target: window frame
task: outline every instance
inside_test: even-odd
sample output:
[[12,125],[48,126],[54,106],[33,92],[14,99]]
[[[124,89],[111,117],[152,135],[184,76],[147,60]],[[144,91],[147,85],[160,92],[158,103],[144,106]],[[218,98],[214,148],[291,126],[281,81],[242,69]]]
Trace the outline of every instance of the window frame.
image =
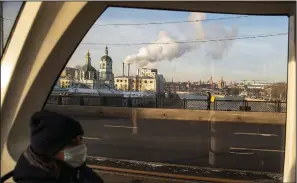
[[[33,91],[36,91],[37,85],[42,79],[36,77],[36,80],[29,81],[37,76],[46,76],[42,71],[50,68],[51,64],[59,62],[52,59],[44,60],[43,67],[38,67],[34,64],[39,60],[35,59],[32,63],[26,63],[30,66],[35,66],[35,71],[31,71],[25,75],[25,73],[17,74],[17,71],[23,71],[24,69],[20,68],[22,59],[25,51],[29,51],[34,54],[34,50],[26,50],[26,48],[18,48],[17,52],[19,57],[13,57],[11,52],[8,53],[9,48],[12,48],[18,43],[9,38],[9,44],[5,44],[5,50],[1,62],[1,67],[11,61],[11,66],[6,69],[12,73],[7,76],[9,81],[4,87],[5,92],[1,98],[5,98],[5,102],[1,101],[2,113],[4,121],[1,121],[4,125],[3,131],[9,131],[2,134],[5,138],[1,138],[1,142],[6,142],[1,144],[2,160],[10,161],[8,158],[12,156],[8,154],[3,156],[4,144],[8,141],[8,132],[11,132],[13,124],[16,126],[35,110],[44,107],[38,102],[33,102]],[[288,89],[287,102],[288,100],[286,131],[286,145],[284,169],[284,181],[291,182],[295,181],[296,169],[295,165],[296,157],[296,49],[296,42],[290,41],[289,45],[288,70]],[[100,6],[106,6],[117,5],[135,7],[143,7],[150,8],[154,7],[160,9],[164,8],[185,10],[185,4],[192,7],[188,7],[187,10],[203,11],[207,11],[207,6],[200,6],[200,10],[197,6],[192,6],[192,2],[179,4],[179,2],[168,4],[159,4],[156,2],[143,5],[137,4],[138,2],[113,2],[108,2]],[[279,14],[283,11],[288,13],[285,15],[290,15],[289,22],[290,27],[289,32],[289,40],[296,41],[296,26],[294,21],[296,17],[296,11],[294,11],[292,16],[291,9],[282,7],[278,8],[268,4],[255,6],[257,2],[248,2],[254,5],[254,12],[263,12],[265,13],[277,11],[275,14]],[[19,102],[26,102],[31,101],[33,103],[26,115],[25,110],[26,103],[22,105],[17,105],[8,113],[3,112],[3,111],[8,109],[8,105],[15,104],[8,97],[7,91],[11,91],[10,95],[14,94],[21,99]],[[17,87],[17,83],[14,78],[22,74],[29,77],[27,84],[21,89],[26,89],[30,85],[30,90],[18,91],[12,91],[13,87]],[[227,11],[234,13],[238,13],[238,11],[245,11],[238,8],[232,10],[227,8],[228,4],[223,6],[211,6],[213,7],[212,11],[217,12],[221,9],[224,9],[225,14]],[[49,83],[45,82],[44,85],[46,86],[42,91],[43,95],[38,95],[37,98],[43,101],[44,97],[44,93],[49,87]],[[39,21],[35,22],[35,16],[30,19],[36,25],[43,25]],[[67,54],[76,49],[71,46],[71,50],[67,50],[65,54]],[[84,6],[90,5],[96,2],[85,2]],[[13,28],[14,32],[8,36],[15,35],[17,28]],[[25,40],[27,42],[33,35],[28,35]],[[90,13],[87,17],[92,18],[96,15]],[[88,26],[91,20],[82,23],[87,26]],[[14,25],[25,23],[18,20]],[[33,2],[28,3],[28,7],[33,6]],[[66,6],[74,2],[65,2],[65,6]],[[210,8],[211,2],[207,3],[209,12]],[[62,71],[60,64],[56,69]],[[71,15],[75,17],[82,17],[82,15]],[[64,57],[63,60],[66,64],[68,60]],[[53,74],[48,77],[53,81]],[[75,42],[82,37],[80,33],[80,38],[75,38]],[[54,51],[50,50],[50,54],[54,55]],[[98,6],[91,10],[100,9]],[[40,4],[47,4],[43,2],[37,2]],[[243,7],[243,3],[237,5]],[[36,70],[41,72],[35,74]],[[1,95],[2,93],[2,83],[1,85]],[[280,3],[278,6],[285,5]],[[20,35],[19,31],[16,35]],[[43,12],[38,12],[42,15]],[[6,153],[9,153],[6,148]],[[286,149],[291,148],[290,151]],[[237,2],[231,2],[235,4]],[[56,75],[57,78],[60,75]],[[49,94],[51,90],[47,92]],[[174,4],[175,8],[172,7]],[[62,10],[66,11],[67,9]]]
[[[23,1],[18,12],[13,24],[13,25],[8,35],[6,42],[4,44],[4,40],[3,41],[3,45],[1,42],[0,51],[0,58],[1,62],[0,62],[2,65],[2,55],[4,55],[7,48],[10,42],[14,32],[19,20],[21,14],[25,5],[26,1]],[[4,2],[9,3],[9,1],[3,1],[1,2],[2,4],[2,9],[4,9],[4,5],[3,4]],[[4,28],[4,20],[1,20],[0,21],[2,21],[2,26],[3,26],[2,28]],[[4,39],[4,33],[4,29],[1,31],[3,31],[2,34],[3,34],[2,39]],[[3,15],[3,12],[2,13]]]

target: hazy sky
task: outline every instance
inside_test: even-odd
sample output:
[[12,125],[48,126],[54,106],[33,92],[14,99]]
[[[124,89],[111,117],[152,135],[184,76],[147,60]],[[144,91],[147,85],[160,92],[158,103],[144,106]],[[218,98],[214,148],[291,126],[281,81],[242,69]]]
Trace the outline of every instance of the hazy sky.
[[[165,76],[166,80],[185,81],[192,81],[207,80],[212,75],[215,81],[223,77],[228,81],[234,80],[239,81],[244,79],[249,80],[282,81],[287,81],[287,48],[288,38],[285,36],[265,37],[254,39],[246,39],[218,42],[192,44],[190,49],[185,48],[186,45],[179,44],[172,47],[163,47],[163,54],[174,51],[176,52],[173,57],[168,59],[168,53],[163,60],[160,55],[153,55],[158,61],[147,66],[156,68]],[[238,37],[256,35],[262,35],[280,33],[286,33],[288,30],[288,18],[284,16],[248,16],[246,17],[220,20],[206,21],[202,22],[202,32],[195,28],[196,24],[189,23],[127,26],[98,26],[94,25],[83,40],[84,43],[104,43],[108,44],[125,43],[143,43],[156,41],[160,32],[167,32],[166,35],[178,41],[198,39],[204,36],[204,40],[208,39],[230,37]],[[164,22],[177,21],[187,21],[191,12],[148,10],[116,8],[108,8],[95,24],[130,23]],[[77,49],[67,65],[70,66],[80,65],[85,63],[85,55],[89,48],[91,54],[93,66],[98,69],[101,56],[104,55],[104,49],[105,45],[99,45],[81,44]],[[128,55],[137,54],[140,48],[147,46],[145,45],[119,47],[115,46],[109,46],[109,54],[113,60],[113,71],[116,76],[122,74],[122,63]],[[14,19],[20,3],[14,3],[6,2],[4,5],[4,17],[10,19]],[[205,14],[205,19],[214,19],[224,17],[231,17],[237,15],[215,14]],[[14,21],[6,20],[4,23],[5,28],[4,33],[6,37]],[[146,49],[145,54],[151,54],[163,45],[152,48]],[[134,63],[131,69],[135,75],[138,65]]]

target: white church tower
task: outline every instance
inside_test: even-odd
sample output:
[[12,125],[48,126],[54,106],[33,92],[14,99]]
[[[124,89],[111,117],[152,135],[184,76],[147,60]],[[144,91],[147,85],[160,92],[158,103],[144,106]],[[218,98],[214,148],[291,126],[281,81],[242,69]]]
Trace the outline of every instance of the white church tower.
[[114,85],[114,75],[112,69],[112,60],[108,55],[108,48],[106,45],[105,51],[105,55],[101,57],[100,66],[99,72],[100,74],[99,78],[101,83],[104,84],[102,83],[109,84],[112,88]]

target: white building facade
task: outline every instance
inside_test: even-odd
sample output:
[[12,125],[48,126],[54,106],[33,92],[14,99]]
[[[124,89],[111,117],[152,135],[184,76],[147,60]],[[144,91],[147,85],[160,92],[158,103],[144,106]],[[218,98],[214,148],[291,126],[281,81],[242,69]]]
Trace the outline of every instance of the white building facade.
[[111,57],[108,56],[108,47],[106,47],[105,50],[105,55],[101,57],[100,64],[99,73],[100,73],[99,77],[101,85],[102,84],[104,83],[110,85],[112,88],[114,85],[114,75],[112,69],[112,61]]
[[163,76],[163,75],[157,73],[157,69],[151,69],[143,68],[139,70],[138,71],[138,75],[134,76],[119,76],[114,78],[115,89],[116,88],[125,91],[141,91],[154,92],[157,94],[164,94],[165,84],[165,80]]

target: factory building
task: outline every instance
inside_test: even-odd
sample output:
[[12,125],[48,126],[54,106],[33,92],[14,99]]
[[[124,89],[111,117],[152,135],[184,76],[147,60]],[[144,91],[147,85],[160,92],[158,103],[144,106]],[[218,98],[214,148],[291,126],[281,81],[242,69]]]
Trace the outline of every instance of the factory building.
[[158,74],[157,69],[152,69],[144,68],[138,69],[138,74],[135,76],[130,76],[130,66],[128,63],[128,73],[129,74],[125,75],[125,66],[123,63],[123,75],[121,76],[115,77],[114,82],[117,89],[125,91],[145,91],[154,92],[158,94],[163,94],[164,92],[165,80],[163,76],[164,75]]

